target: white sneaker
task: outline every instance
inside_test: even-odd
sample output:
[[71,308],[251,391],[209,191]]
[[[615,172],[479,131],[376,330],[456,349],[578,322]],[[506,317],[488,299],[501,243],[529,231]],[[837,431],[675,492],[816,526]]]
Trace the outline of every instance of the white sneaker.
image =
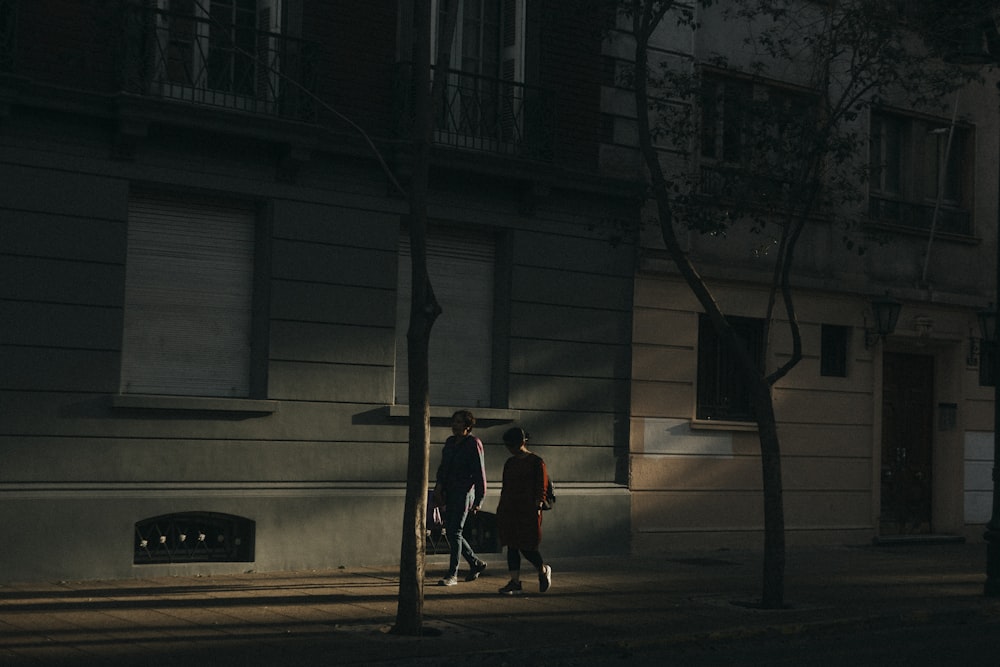
[[438,583],[439,586],[454,586],[458,584],[457,576],[451,576],[440,579]]
[[539,571],[539,592],[543,593],[547,591],[551,585],[552,569],[548,564],[544,564]]

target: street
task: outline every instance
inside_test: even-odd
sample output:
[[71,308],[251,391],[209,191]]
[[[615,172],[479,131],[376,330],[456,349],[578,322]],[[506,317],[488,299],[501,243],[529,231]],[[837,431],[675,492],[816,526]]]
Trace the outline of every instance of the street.
[[[994,667],[1000,663],[1000,617],[976,616],[968,618],[965,622],[917,624],[901,627],[845,632],[832,631],[748,639],[714,644],[700,644],[646,652],[621,646],[617,656],[621,665],[675,665],[689,667],[731,667],[735,665],[834,667],[888,667],[897,665],[909,667],[963,665],[967,667],[987,666]],[[611,664],[612,653],[608,652],[607,661],[597,660],[592,664]]]

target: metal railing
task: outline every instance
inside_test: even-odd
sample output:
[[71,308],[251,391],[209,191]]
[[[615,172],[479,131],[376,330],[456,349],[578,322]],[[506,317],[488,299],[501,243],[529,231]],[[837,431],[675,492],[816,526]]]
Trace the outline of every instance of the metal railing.
[[201,562],[251,562],[254,558],[255,525],[253,521],[238,516],[206,512],[184,512],[156,517],[139,522],[135,525],[134,564]]
[[[547,90],[517,82],[449,70],[442,72],[435,70],[434,75],[447,76],[441,97],[437,102],[434,123],[434,140],[437,145],[540,161],[552,161],[554,125],[553,95]],[[413,100],[412,67],[408,62],[400,65],[397,83],[398,130],[401,136],[407,136],[413,122]]]
[[698,189],[700,194],[731,201],[738,201],[754,206],[770,206],[789,207],[793,204],[799,185],[778,175],[755,173],[741,167],[714,165],[701,165]]
[[971,216],[968,210],[946,205],[938,207],[935,220],[935,205],[903,201],[886,197],[871,195],[869,199],[869,217],[875,222],[885,223],[930,232],[932,224],[936,232],[972,236]]
[[247,112],[303,120],[315,120],[317,110],[312,98],[302,92],[315,90],[317,44],[250,26],[222,24],[212,19],[139,5],[129,4],[125,11],[121,71],[123,90],[131,93]]

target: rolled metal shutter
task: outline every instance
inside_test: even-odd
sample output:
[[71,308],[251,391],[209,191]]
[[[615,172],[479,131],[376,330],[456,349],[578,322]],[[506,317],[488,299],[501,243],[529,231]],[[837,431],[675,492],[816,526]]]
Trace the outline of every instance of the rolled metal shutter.
[[178,199],[152,194],[140,194],[130,197],[128,212],[128,246],[121,379],[122,393],[243,397],[249,396],[254,238],[255,213],[251,205],[203,199]]
[[[495,255],[494,241],[490,235],[451,231],[435,233],[428,239],[427,258],[429,276],[436,296],[443,309],[432,330],[429,350],[430,368],[430,394],[432,404],[440,406],[467,407],[491,406]],[[396,404],[408,403],[407,332],[409,321],[411,282],[411,268],[409,238],[405,233],[400,237],[395,376]]]

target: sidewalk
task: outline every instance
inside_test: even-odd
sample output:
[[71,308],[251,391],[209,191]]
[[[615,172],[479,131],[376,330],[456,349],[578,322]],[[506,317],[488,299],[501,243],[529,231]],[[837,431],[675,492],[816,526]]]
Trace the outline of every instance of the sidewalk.
[[496,665],[551,664],[625,664],[631,651],[655,653],[683,643],[819,631],[850,631],[851,627],[927,623],[944,616],[965,617],[1000,614],[1000,600],[982,597],[986,549],[984,544],[942,544],[934,545],[832,547],[823,549],[788,549],[785,610],[761,611],[751,605],[760,595],[761,555],[731,551],[670,554],[662,558],[578,558],[553,560],[553,587],[539,595],[535,578],[526,576],[523,596],[505,597],[496,592],[507,580],[503,558],[497,553],[481,580],[448,588],[435,586],[443,561],[430,559],[424,609],[425,637],[415,638],[387,634],[395,616],[399,572],[393,568],[351,568],[333,571],[0,586],[0,663],[4,665],[134,665],[167,664],[231,665],[404,664]]

